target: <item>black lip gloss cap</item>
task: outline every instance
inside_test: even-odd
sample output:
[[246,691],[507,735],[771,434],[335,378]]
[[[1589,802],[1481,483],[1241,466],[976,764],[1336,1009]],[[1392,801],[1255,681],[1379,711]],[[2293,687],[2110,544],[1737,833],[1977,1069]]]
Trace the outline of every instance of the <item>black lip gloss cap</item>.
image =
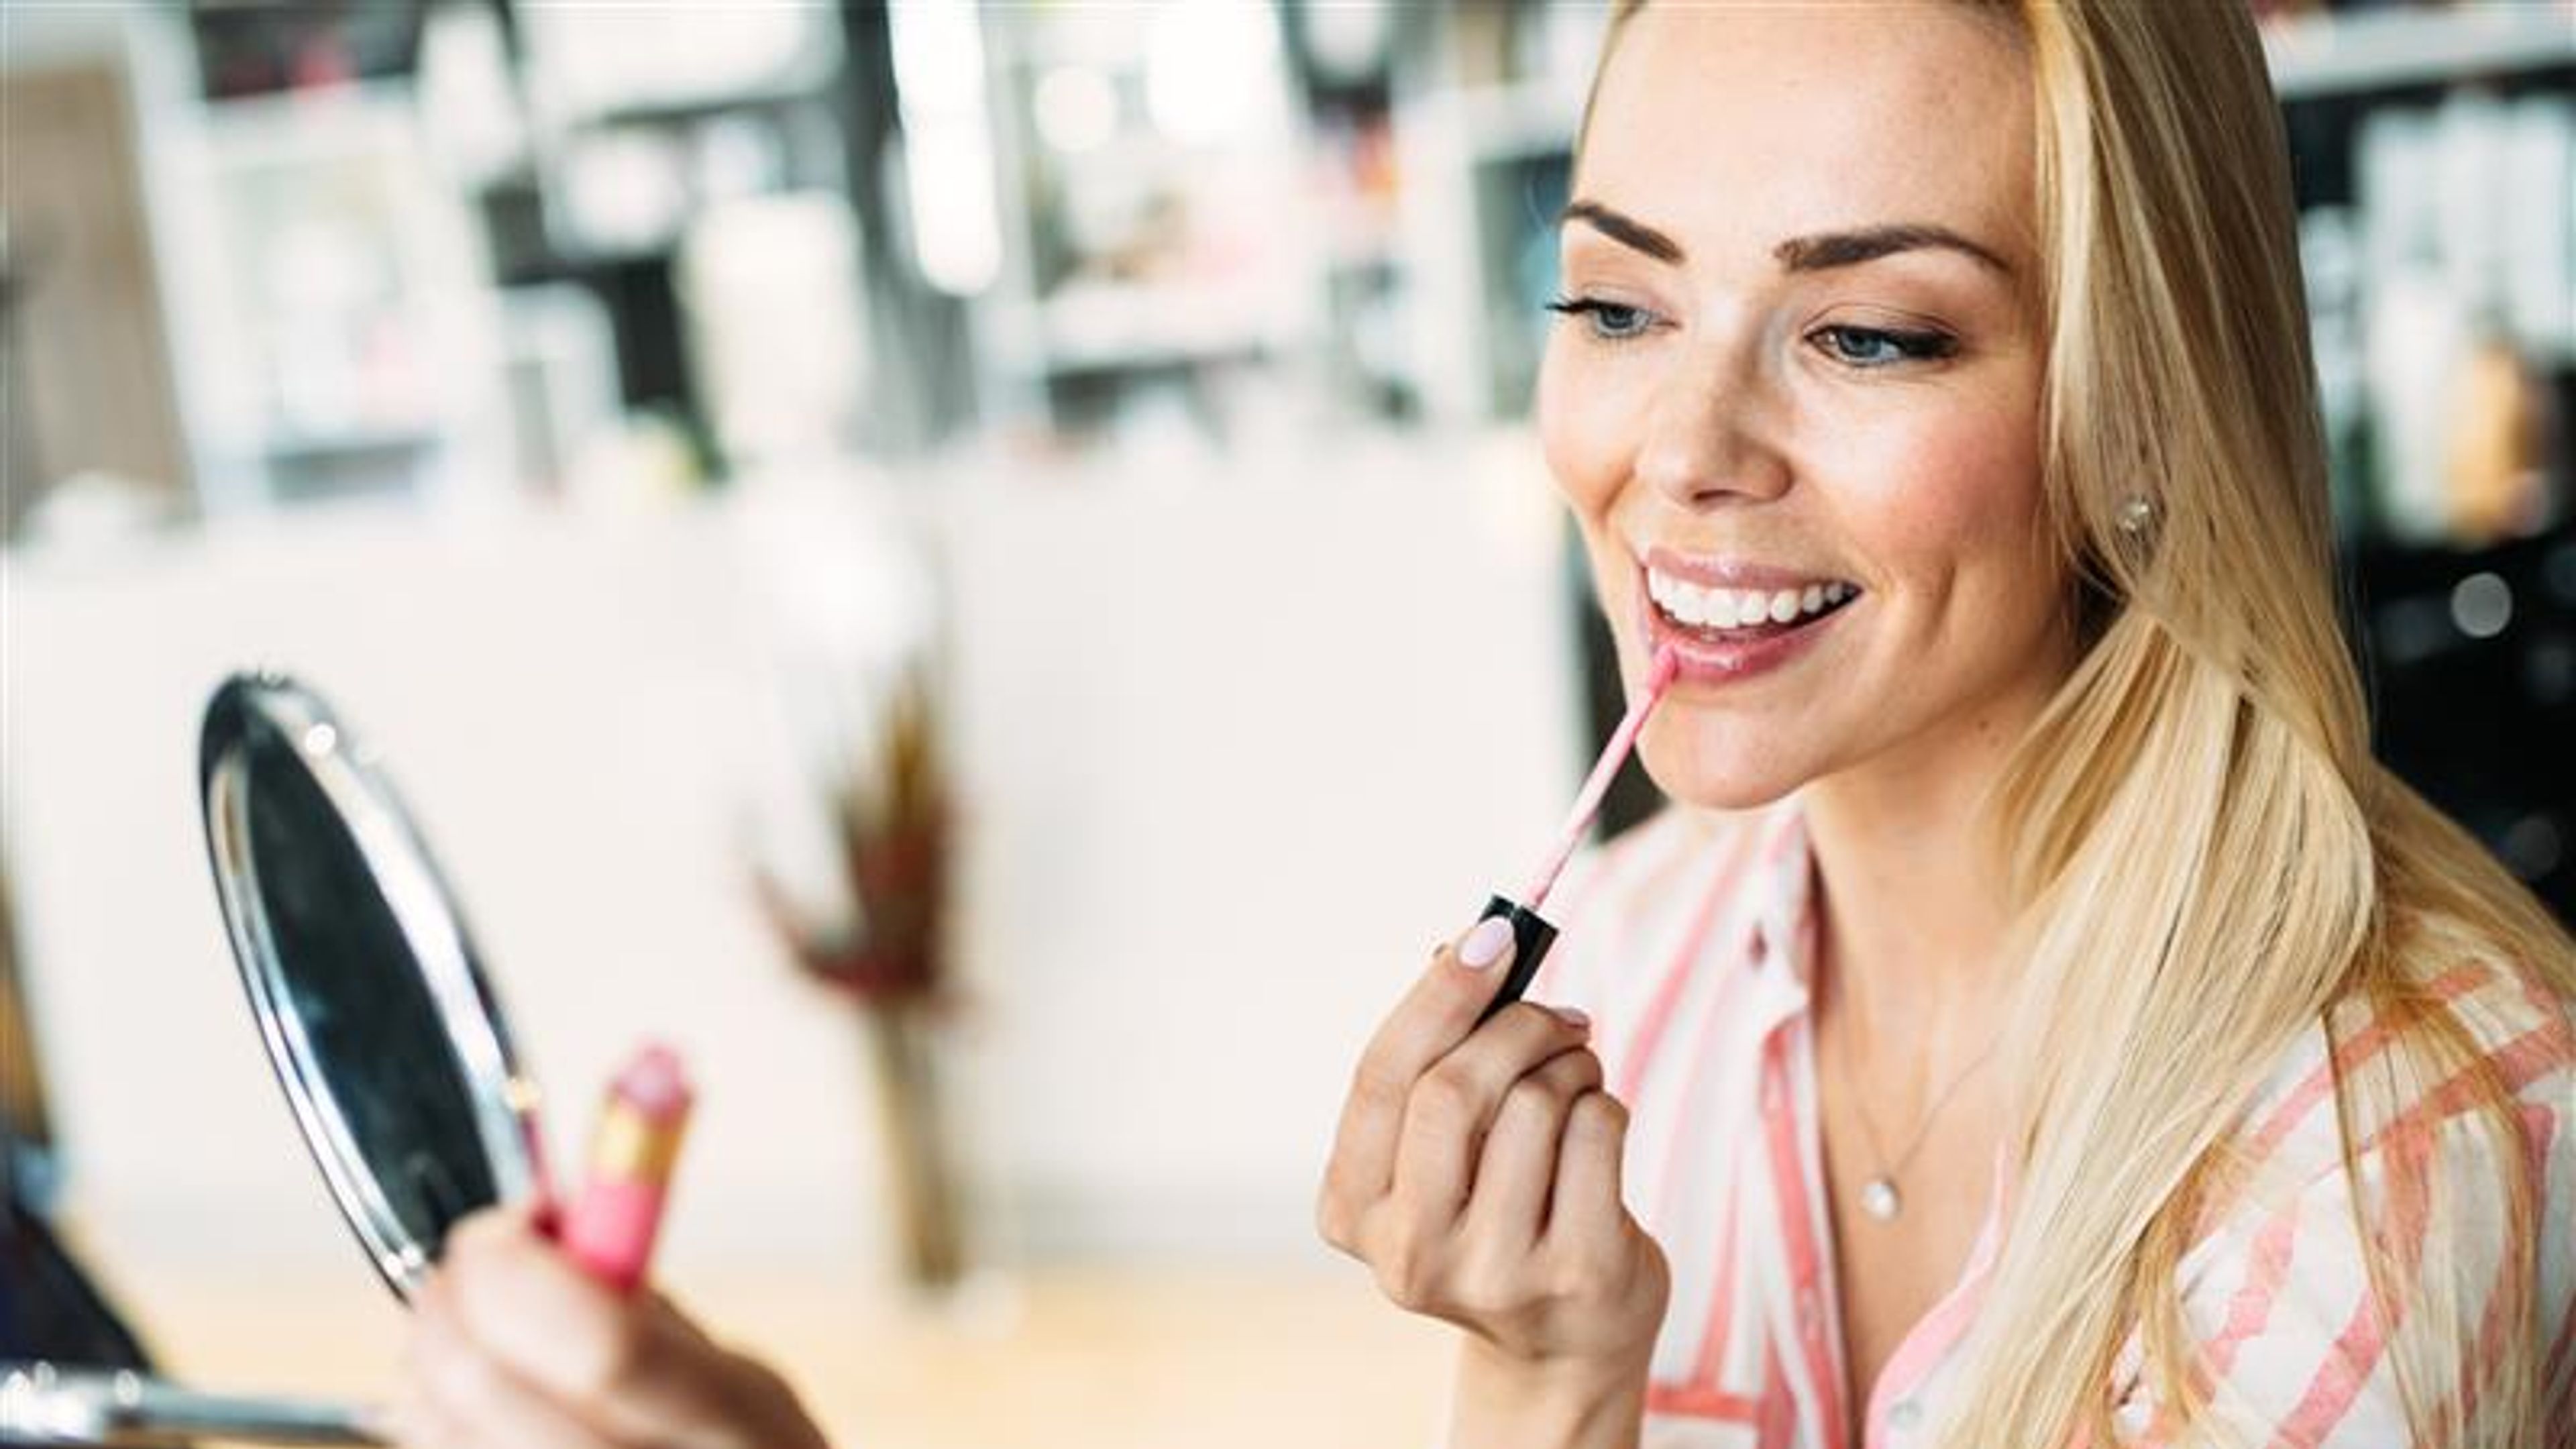
[[1536,913],[1503,896],[1491,896],[1478,921],[1501,916],[1509,921],[1514,939],[1514,952],[1503,982],[1478,1019],[1479,1025],[1521,998],[1535,978],[1548,951],[1557,935],[1557,928]]

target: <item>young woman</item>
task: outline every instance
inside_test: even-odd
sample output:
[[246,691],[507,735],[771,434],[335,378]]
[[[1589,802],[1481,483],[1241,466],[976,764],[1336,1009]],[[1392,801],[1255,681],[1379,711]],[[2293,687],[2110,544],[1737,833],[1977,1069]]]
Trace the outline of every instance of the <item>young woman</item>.
[[2082,0],[1846,6],[1655,4],[1616,16],[1577,162],[1538,421],[1633,681],[1663,647],[1683,664],[1641,747],[1674,809],[1610,849],[1539,994],[1583,1011],[1516,1006],[1471,1032],[1510,936],[1484,926],[1438,958],[1360,1062],[1321,1201],[1322,1227],[1401,1303],[1466,1328],[1452,1438],[1459,1447],[2189,1444],[2566,1446],[2576,1434],[2570,1300],[2576,1293],[2576,951],[2524,891],[2369,757],[2363,704],[2332,604],[2328,519],[2282,135],[2252,23],[2238,4]]
[[[1604,853],[1538,996],[1476,1027],[1509,944],[1480,929],[1441,952],[1360,1061],[1321,1197],[1321,1225],[1403,1304],[1462,1325],[1454,1449],[1596,1446],[2565,1445],[2576,1418],[2576,948],[2478,847],[2375,765],[2332,599],[2327,511],[2280,129],[2250,21],[2233,0],[1764,5],[1660,0],[1616,16],[1579,153],[1539,424],[1633,680],[1668,646],[1683,664],[1642,748],[1673,809]],[[772,1376],[702,1340],[659,1302],[629,1308],[592,1289],[512,1222],[466,1232],[422,1310],[405,1431],[430,1446],[811,1446],[818,1441]]]

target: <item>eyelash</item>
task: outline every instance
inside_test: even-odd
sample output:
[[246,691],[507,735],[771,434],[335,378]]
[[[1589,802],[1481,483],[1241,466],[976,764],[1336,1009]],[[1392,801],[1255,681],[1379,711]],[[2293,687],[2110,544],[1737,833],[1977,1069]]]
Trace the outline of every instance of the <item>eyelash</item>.
[[[1936,361],[1952,356],[1957,350],[1957,339],[1945,333],[1934,331],[1913,331],[1860,327],[1837,324],[1820,328],[1809,334],[1809,340],[1825,350],[1833,360],[1858,369],[1874,369],[1894,366],[1902,362]],[[1856,340],[1890,345],[1900,354],[1897,358],[1874,361],[1862,361],[1849,355],[1845,346]],[[1838,338],[1840,345],[1828,345],[1823,339]]]
[[[1944,332],[1898,330],[1837,324],[1819,328],[1806,336],[1832,360],[1856,370],[1876,370],[1910,362],[1936,361],[1956,354],[1958,339]],[[1631,341],[1643,335],[1655,319],[1646,308],[1588,297],[1559,297],[1549,302],[1546,309],[1560,316],[1588,318],[1589,331],[1596,340],[1613,343]],[[1891,345],[1899,356],[1865,362],[1851,355],[1853,343]],[[1626,327],[1609,325],[1612,318],[1633,321]]]
[[[1559,297],[1547,303],[1547,310],[1561,316],[1587,318],[1589,333],[1599,340],[1613,342],[1630,340],[1642,334],[1651,315],[1644,308],[1587,297]],[[1617,328],[1606,325],[1614,317],[1636,319],[1634,328]]]

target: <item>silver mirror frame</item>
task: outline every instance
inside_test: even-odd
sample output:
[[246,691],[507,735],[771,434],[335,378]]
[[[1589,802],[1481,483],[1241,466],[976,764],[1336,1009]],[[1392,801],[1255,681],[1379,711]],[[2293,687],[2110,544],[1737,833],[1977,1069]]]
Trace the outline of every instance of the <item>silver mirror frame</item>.
[[356,1143],[292,1001],[264,906],[249,831],[248,748],[257,733],[270,731],[288,743],[350,832],[421,972],[473,1101],[476,1128],[501,1202],[545,1201],[546,1185],[537,1120],[538,1095],[509,1040],[500,1011],[444,881],[392,790],[372,767],[372,757],[313,692],[283,674],[236,673],[219,688],[207,706],[200,743],[200,788],[209,857],[232,949],[270,1062],[335,1202],[391,1289],[408,1302],[434,1262],[434,1246],[417,1241],[388,1204]]

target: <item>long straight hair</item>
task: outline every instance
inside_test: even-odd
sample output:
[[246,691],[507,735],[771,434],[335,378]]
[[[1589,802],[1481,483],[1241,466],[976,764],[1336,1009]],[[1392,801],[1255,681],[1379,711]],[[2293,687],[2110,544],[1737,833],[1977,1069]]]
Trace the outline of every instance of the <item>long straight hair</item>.
[[[2381,1166],[2379,1197],[2352,1194],[2377,1318],[2418,1445],[2537,1445],[2547,1389],[2537,1299],[2540,1193],[2511,1092],[2435,978],[2477,962],[2510,974],[2563,1022],[2576,995],[2576,944],[2484,850],[2372,759],[2364,698],[2335,607],[2332,537],[2283,130],[2250,14],[2236,0],[1961,0],[2013,38],[2034,76],[2038,232],[2045,276],[2044,506],[2082,650],[2078,665],[2022,742],[1986,804],[1991,847],[2014,892],[2019,983],[2001,1057],[2013,1063],[2009,1226],[1968,1342],[1966,1388],[1938,1441],[1955,1449],[2115,1441],[2108,1390],[2132,1343],[2166,1442],[2260,1443],[2270,1432],[2215,1399],[2180,1308],[2179,1264],[2230,1193],[2250,1186],[2232,1131],[2284,1054],[2319,1027],[2336,1043],[2375,1023],[2387,1043],[2333,1083],[2347,1169],[2367,1144]],[[2432,1172],[2432,1134],[2384,1131],[2438,1084],[2463,1100],[2462,1130],[2476,1134],[2493,1179]],[[2460,1223],[2501,1217],[2507,1246],[2499,1287],[2481,1303],[2464,1303],[2442,1265]],[[1624,0],[1605,40],[1604,62],[1643,0]]]

